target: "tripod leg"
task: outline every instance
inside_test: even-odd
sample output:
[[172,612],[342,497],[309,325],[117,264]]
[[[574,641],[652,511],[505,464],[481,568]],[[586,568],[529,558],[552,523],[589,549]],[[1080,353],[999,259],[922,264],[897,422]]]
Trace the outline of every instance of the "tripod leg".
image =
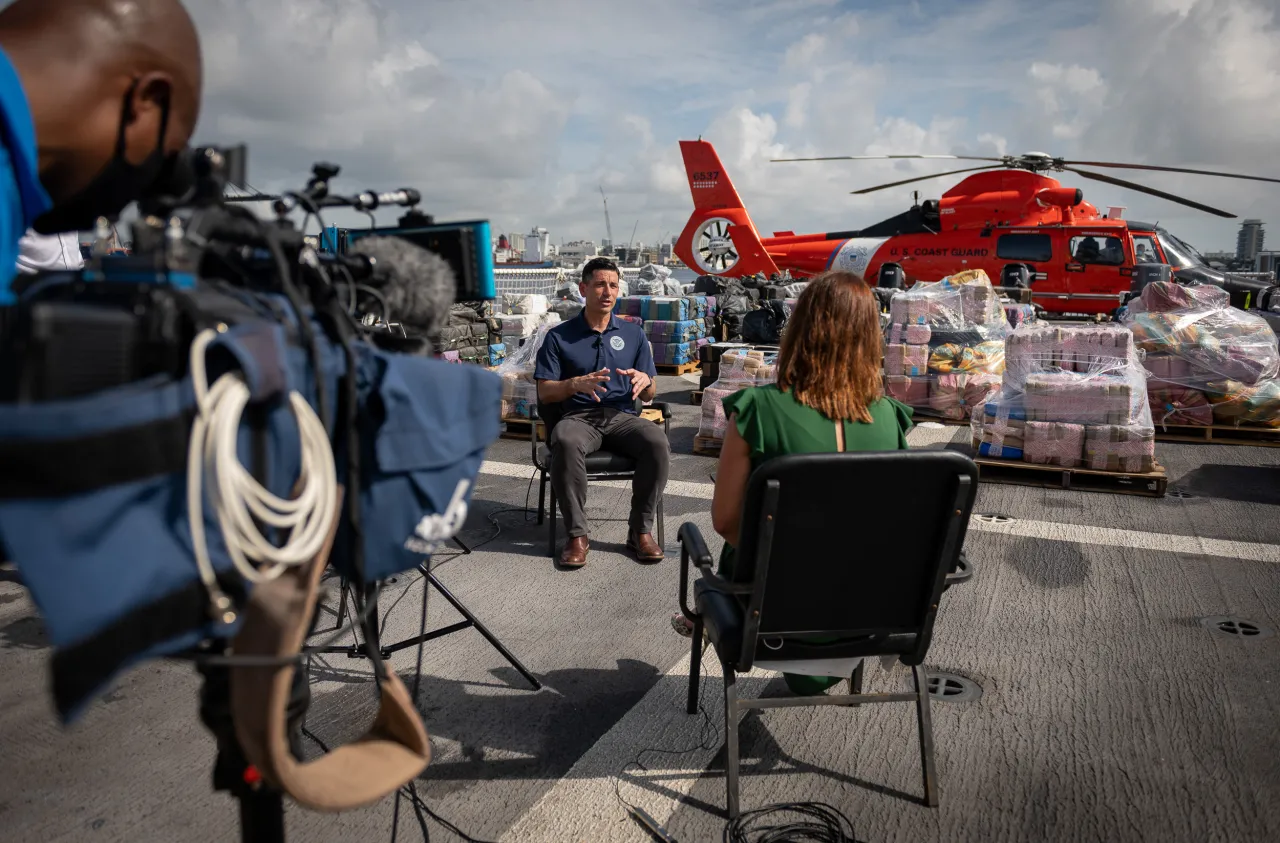
[[452,540],[465,554],[470,554],[472,551],[470,547],[466,544],[459,538],[455,536]]
[[479,619],[456,598],[448,590],[425,565],[419,565],[426,577],[429,585],[434,587],[467,621],[478,630],[481,634],[532,686],[534,690],[540,690],[543,686],[514,655],[495,637]]

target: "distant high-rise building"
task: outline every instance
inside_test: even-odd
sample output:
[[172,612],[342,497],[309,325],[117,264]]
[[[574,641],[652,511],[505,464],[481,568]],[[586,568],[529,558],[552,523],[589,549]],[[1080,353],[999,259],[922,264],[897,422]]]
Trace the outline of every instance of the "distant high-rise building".
[[1263,248],[1264,240],[1263,221],[1259,219],[1245,219],[1241,225],[1237,240],[1236,256],[1238,260],[1253,261]]

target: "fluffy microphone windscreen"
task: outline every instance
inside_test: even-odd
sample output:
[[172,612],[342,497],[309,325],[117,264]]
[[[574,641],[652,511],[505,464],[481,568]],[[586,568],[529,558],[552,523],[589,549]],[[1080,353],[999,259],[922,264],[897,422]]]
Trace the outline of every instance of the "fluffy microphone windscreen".
[[378,287],[385,297],[390,310],[389,321],[397,321],[429,338],[435,338],[447,323],[456,288],[454,273],[446,261],[437,255],[404,239],[393,236],[369,236],[356,239],[349,250],[353,253],[366,256],[376,261],[372,286]]

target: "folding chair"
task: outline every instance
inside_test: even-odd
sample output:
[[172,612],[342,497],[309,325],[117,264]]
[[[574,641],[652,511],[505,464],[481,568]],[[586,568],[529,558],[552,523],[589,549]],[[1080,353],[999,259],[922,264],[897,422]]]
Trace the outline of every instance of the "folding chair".
[[[539,481],[538,524],[542,525],[547,507],[547,493],[550,482],[552,458],[549,443],[553,429],[564,413],[560,404],[544,404],[540,402],[532,409],[533,431],[531,438],[532,461],[540,476]],[[631,457],[602,448],[586,456],[587,481],[634,479],[637,463]],[[557,524],[557,503],[554,486],[550,486],[550,519],[548,553],[554,558],[556,554]],[[661,413],[664,432],[669,436],[670,408],[666,402],[654,402],[646,408],[641,401],[636,400],[637,412],[647,409],[656,409]],[[662,497],[660,495],[656,515],[657,540],[659,547],[664,545],[664,518]],[[545,442],[539,442],[538,431],[540,427],[545,428]]]
[[[689,521],[680,526],[681,566],[679,591],[681,610],[694,625],[687,712],[697,714],[704,630],[721,664],[724,678],[728,815],[732,819],[739,814],[738,714],[744,709],[912,701],[916,706],[926,805],[938,805],[927,679],[921,667],[929,646],[939,601],[951,571],[962,581],[972,572],[958,564],[977,488],[978,470],[970,458],[951,451],[898,451],[792,455],[768,460],[749,479],[732,582],[713,573],[713,559],[697,526]],[[781,663],[821,659],[841,660],[891,655],[912,668],[916,689],[909,693],[862,694],[862,663],[851,673],[850,694],[746,699],[737,697],[736,674],[749,672],[757,661]],[[688,608],[689,560],[702,571],[693,591],[696,611]],[[837,642],[818,645],[804,640],[815,636]]]

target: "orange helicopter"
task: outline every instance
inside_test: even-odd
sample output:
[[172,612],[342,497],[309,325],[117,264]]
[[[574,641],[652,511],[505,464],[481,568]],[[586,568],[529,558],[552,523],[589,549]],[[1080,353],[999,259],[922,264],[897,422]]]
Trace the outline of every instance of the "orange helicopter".
[[779,159],[774,162],[888,159],[938,159],[994,162],[979,166],[907,179],[851,192],[858,195],[944,176],[974,172],[936,200],[918,202],[905,212],[862,229],[809,234],[780,231],[762,239],[711,143],[701,140],[680,142],[695,208],[674,249],[684,264],[707,275],[740,276],[789,270],[794,277],[805,277],[830,269],[852,270],[874,284],[896,277],[910,283],[936,280],[966,269],[983,269],[997,286],[1030,288],[1031,300],[1047,314],[1112,315],[1131,293],[1138,264],[1168,264],[1179,280],[1219,285],[1228,291],[1236,307],[1265,307],[1269,301],[1280,301],[1280,289],[1270,282],[1213,270],[1196,250],[1159,226],[1123,219],[1122,208],[1101,215],[1078,188],[1067,187],[1043,173],[1068,171],[1089,179],[1139,191],[1227,218],[1236,215],[1197,202],[1103,174],[1076,169],[1083,166],[1157,170],[1280,183],[1280,179],[1150,165],[1068,161],[1038,152],[996,158],[948,155],[877,155]]

